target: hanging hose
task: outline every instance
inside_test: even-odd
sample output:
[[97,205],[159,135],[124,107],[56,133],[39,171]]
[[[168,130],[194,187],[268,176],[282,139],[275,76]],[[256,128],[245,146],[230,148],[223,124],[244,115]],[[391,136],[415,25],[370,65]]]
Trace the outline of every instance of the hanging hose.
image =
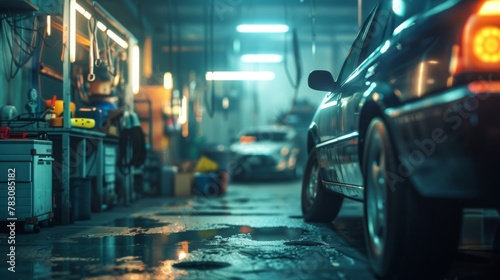
[[[302,76],[302,66],[300,54],[300,47],[296,28],[294,28],[292,34],[292,38],[293,54],[296,72],[295,82],[288,68],[288,59],[287,61],[288,53],[288,43],[285,39],[284,54],[284,65],[286,76],[290,84],[294,90],[294,94],[291,105],[290,109],[284,118],[293,111],[297,100]],[[288,23],[288,6],[286,0],[284,0],[285,14],[285,22]]]

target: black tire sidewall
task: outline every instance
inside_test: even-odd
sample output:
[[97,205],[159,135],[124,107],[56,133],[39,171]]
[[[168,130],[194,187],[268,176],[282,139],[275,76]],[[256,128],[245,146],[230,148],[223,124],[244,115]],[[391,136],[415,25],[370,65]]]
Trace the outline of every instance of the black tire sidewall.
[[318,181],[316,197],[314,199],[312,203],[309,207],[306,206],[307,194],[306,194],[309,183],[312,170],[314,166],[318,166],[317,152],[314,149],[310,154],[305,168],[302,182],[301,199],[301,206],[304,219],[309,222],[332,222],[337,216],[340,210],[343,200],[343,196],[326,190],[321,179],[321,172],[318,170]]
[[386,238],[382,255],[376,257],[370,246],[371,242],[368,230],[366,200],[364,204],[364,221],[365,235],[368,254],[372,268],[377,276],[386,279],[431,279],[442,276],[443,269],[448,263],[450,256],[456,247],[460,233],[461,219],[461,210],[452,200],[424,198],[419,195],[413,186],[411,179],[398,173],[399,161],[390,136],[390,131],[382,118],[374,118],[370,123],[366,136],[363,166],[365,185],[365,200],[367,191],[367,179],[368,158],[371,140],[377,133],[386,153],[387,169],[392,179],[397,178],[396,182],[385,181],[391,185],[386,187],[387,202],[386,225]]
[[[400,218],[405,215],[394,215],[396,209],[402,209],[404,200],[402,197],[402,186],[399,185],[394,187],[391,191],[390,187],[386,189],[387,202],[386,209],[386,232],[383,249],[381,257],[376,255],[371,246],[372,242],[369,234],[368,227],[367,212],[368,210],[366,200],[363,207],[364,215],[364,226],[367,250],[372,268],[377,275],[382,276],[388,276],[397,264],[398,256],[402,251],[397,248],[402,248],[402,239],[401,234],[404,229],[398,228],[394,225],[400,225],[405,222]],[[368,172],[368,157],[371,152],[371,142],[374,136],[378,135],[386,153],[387,166],[390,173],[395,170],[395,159],[387,129],[382,119],[375,117],[370,124],[367,131],[365,145],[364,149],[365,153],[365,157],[363,163],[363,169],[364,183],[368,180],[367,176]],[[367,186],[366,182],[364,188],[365,200],[367,197]]]

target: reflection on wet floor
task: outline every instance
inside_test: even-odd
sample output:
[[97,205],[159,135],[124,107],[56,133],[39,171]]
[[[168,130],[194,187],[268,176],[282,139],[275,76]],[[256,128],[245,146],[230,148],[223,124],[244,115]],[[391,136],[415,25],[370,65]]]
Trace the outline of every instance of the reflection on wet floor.
[[[105,236],[101,238],[90,237],[71,238],[70,242],[55,242],[53,245],[35,253],[45,257],[38,260],[29,259],[23,260],[24,264],[32,263],[32,265],[23,265],[18,272],[18,275],[26,275],[37,276],[43,279],[59,275],[65,279],[71,275],[78,275],[82,277],[96,277],[100,275],[135,273],[154,272],[145,270],[155,268],[168,260],[170,265],[187,258],[193,254],[193,263],[179,264],[178,268],[193,268],[204,269],[225,267],[228,262],[220,262],[213,260],[206,260],[205,256],[216,255],[221,257],[225,254],[236,253],[222,248],[226,245],[233,249],[239,247],[248,249],[248,242],[263,242],[270,241],[282,244],[287,241],[301,238],[305,229],[281,227],[257,228],[246,226],[231,226],[226,228],[203,230],[190,230],[182,232],[166,234],[137,234],[133,236]],[[109,225],[157,226],[156,221],[142,218],[135,219],[118,219]],[[213,263],[216,267],[211,266]]]
[[240,206],[234,205],[236,206],[220,205],[211,205],[209,206],[196,206],[192,208],[195,210],[205,210],[209,209],[214,210],[251,210],[255,209],[255,207],[249,206]]
[[[16,254],[19,264],[16,276],[25,279],[182,279],[373,279],[366,260],[362,204],[357,202],[346,202],[338,219],[332,225],[304,223],[300,214],[299,193],[296,189],[294,195],[288,195],[289,185],[282,188],[278,186],[266,197],[251,197],[255,190],[253,186],[245,190],[249,195],[245,197],[242,190],[236,195],[207,200],[198,198],[167,201],[155,200],[154,207],[144,209],[126,217],[114,216],[106,222],[94,223],[89,232],[79,222],[67,228],[58,227],[41,230],[60,230],[58,235],[41,240],[32,240],[37,235],[19,235],[19,245]],[[461,246],[446,279],[454,280],[497,279],[499,268],[499,232],[500,218],[496,211],[465,211]],[[0,262],[6,257],[0,256]],[[67,235],[69,231],[76,234]]]
[[134,228],[138,227],[147,229],[148,228],[153,228],[166,226],[170,224],[171,223],[163,223],[156,220],[145,218],[140,217],[136,218],[128,217],[127,218],[123,218],[117,219],[109,223],[104,224],[105,226],[120,227],[127,227]]
[[277,213],[250,213],[246,212],[242,213],[229,212],[229,211],[225,212],[219,211],[198,211],[196,212],[186,211],[184,212],[173,212],[157,213],[154,215],[163,216],[273,216],[280,215]]

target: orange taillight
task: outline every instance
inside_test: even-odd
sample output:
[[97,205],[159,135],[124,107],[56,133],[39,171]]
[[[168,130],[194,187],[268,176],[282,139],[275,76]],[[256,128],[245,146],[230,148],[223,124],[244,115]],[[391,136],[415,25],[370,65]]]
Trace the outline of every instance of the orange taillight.
[[461,72],[469,72],[496,71],[500,70],[500,1],[496,0],[483,1],[479,6],[477,11],[470,15],[463,29],[462,44],[454,47],[450,64],[450,71],[453,76]]
[[477,14],[481,16],[486,15],[500,15],[500,1],[494,1],[490,0],[483,3],[479,10]]
[[241,136],[240,139],[240,143],[244,144],[253,143],[256,141],[256,138],[252,136]]
[[482,62],[487,63],[496,63],[500,61],[500,28],[493,26],[484,26],[474,31],[473,38],[472,47],[475,58]]

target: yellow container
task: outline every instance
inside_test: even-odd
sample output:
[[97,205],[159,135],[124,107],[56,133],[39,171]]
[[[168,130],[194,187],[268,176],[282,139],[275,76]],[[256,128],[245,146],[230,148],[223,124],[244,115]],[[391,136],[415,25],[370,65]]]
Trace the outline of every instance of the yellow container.
[[206,172],[213,172],[217,171],[218,167],[218,164],[210,159],[204,156],[202,156],[198,162],[195,169],[195,172],[205,173]]

